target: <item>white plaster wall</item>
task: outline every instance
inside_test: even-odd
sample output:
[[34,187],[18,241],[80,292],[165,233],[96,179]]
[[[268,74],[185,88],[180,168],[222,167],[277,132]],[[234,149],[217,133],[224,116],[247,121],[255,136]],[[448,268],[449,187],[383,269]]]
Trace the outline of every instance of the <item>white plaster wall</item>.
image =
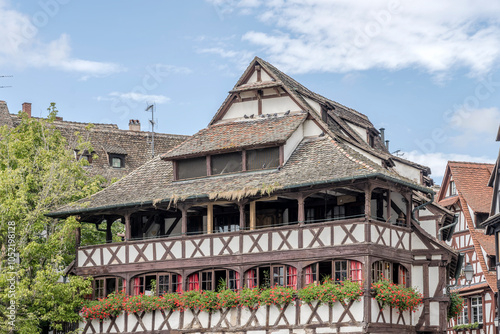
[[286,142],[284,146],[284,163],[286,164],[287,161],[296,148],[303,139],[304,137],[304,129],[302,124],[301,124],[290,137]]
[[[255,71],[254,70],[251,76],[246,83],[253,83],[257,82],[257,72]],[[262,71],[261,72],[262,74]]]
[[436,221],[434,220],[428,220],[424,221],[421,221],[421,225],[420,225],[426,232],[435,237],[437,237],[436,226]]
[[406,177],[415,181],[419,184],[421,183],[420,174],[420,170],[411,166],[398,161],[394,161],[395,165],[394,169],[400,174],[405,177]]
[[321,134],[323,132],[321,128],[312,120],[306,120],[303,124],[303,129],[305,138],[306,137],[313,136],[317,136]]
[[430,305],[430,326],[439,326],[440,324],[440,319],[439,314],[440,316],[439,306],[439,302],[431,302]]
[[[437,288],[439,281],[439,267],[429,267],[429,278],[428,276],[429,284],[429,293],[432,297],[433,296]],[[422,291],[424,290],[419,290]]]
[[[261,70],[261,81],[271,81],[272,79],[265,70]],[[254,70],[251,76],[247,82],[245,83],[253,83],[257,82],[257,72]]]
[[[419,291],[423,291],[423,284],[424,280],[423,273],[423,267],[421,266],[412,266],[412,286],[416,287]],[[427,277],[424,279],[428,279]]]
[[289,110],[292,111],[298,111],[302,109],[288,96],[282,96],[282,97],[262,99],[262,113],[265,114],[283,113]]
[[382,165],[382,160],[379,158],[357,147],[353,145],[346,143],[349,147],[367,158],[379,165]]
[[247,102],[243,102],[233,103],[229,109],[224,116],[223,119],[227,119],[242,118],[245,114],[247,115],[258,114],[258,102],[256,101],[245,101]]
[[302,96],[305,100],[313,109],[317,114],[321,116],[321,107],[319,103],[307,97],[303,96]]
[[367,132],[366,128],[361,127],[350,122],[345,122],[360,136],[363,141],[367,142]]

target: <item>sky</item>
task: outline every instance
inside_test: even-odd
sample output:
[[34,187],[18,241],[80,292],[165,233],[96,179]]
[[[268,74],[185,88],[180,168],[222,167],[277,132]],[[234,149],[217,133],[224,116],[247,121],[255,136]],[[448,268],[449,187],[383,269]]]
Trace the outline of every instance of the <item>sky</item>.
[[155,103],[156,131],[177,134],[193,134],[207,125],[254,56],[263,58],[313,91],[367,115],[376,128],[384,127],[391,151],[413,161],[429,166],[436,183],[440,183],[448,160],[494,163],[498,154],[500,143],[495,141],[500,123],[500,1],[482,0],[443,0],[439,1],[379,0],[364,1],[342,0],[278,0],[100,1],[52,0],[24,1],[0,0],[0,100],[6,101],[11,113],[18,113],[23,102],[32,102],[32,116],[45,117],[50,102],[55,102],[60,116],[69,121],[117,124],[122,129],[127,129],[129,119],[139,119],[143,130],[148,130],[151,113],[145,111],[148,104]]

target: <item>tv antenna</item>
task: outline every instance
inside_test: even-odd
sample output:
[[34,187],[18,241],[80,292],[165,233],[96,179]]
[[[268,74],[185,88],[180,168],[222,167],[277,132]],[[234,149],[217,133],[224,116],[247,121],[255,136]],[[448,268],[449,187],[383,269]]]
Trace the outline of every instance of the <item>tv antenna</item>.
[[[13,75],[0,75],[0,78],[11,77],[13,77]],[[13,86],[11,86],[0,86],[0,88],[9,88]]]
[[152,129],[152,137],[151,146],[152,158],[154,158],[154,136],[155,132],[154,129],[155,125],[154,116],[155,103],[148,105],[145,111],[151,111],[152,115],[151,119],[149,121],[151,125]]

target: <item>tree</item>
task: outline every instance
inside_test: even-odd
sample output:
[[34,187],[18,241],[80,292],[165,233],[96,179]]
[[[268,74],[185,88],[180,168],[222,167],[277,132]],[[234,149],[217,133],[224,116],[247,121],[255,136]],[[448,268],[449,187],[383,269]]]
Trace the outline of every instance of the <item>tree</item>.
[[[90,176],[85,170],[86,160],[76,161],[73,150],[68,147],[65,139],[53,125],[57,112],[55,104],[51,103],[47,120],[31,118],[20,112],[21,122],[16,128],[0,127],[0,328],[0,332],[26,334],[47,332],[49,328],[60,329],[64,323],[78,321],[79,317],[76,311],[80,305],[84,296],[90,292],[91,281],[80,277],[71,276],[66,284],[61,283],[63,269],[75,259],[75,230],[81,224],[75,219],[58,220],[46,217],[45,214],[64,204],[83,198],[101,189],[105,181],[102,177]],[[80,142],[78,149],[86,149],[92,151],[88,143]]]

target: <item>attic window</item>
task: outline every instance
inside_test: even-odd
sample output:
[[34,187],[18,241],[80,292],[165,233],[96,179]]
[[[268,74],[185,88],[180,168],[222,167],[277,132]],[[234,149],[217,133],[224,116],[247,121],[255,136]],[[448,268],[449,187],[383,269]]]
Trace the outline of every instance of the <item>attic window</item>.
[[75,156],[75,157],[77,161],[84,160],[89,161],[87,162],[92,163],[92,152],[85,150],[80,153],[80,151],[78,150],[74,150]]
[[246,156],[247,164],[247,170],[256,170],[277,168],[280,164],[279,153],[279,147],[273,147],[269,148],[259,149],[253,150],[249,150],[246,152],[247,158]]
[[456,186],[454,181],[450,181],[449,188],[450,197],[451,196],[455,195],[457,194],[456,190]]
[[223,154],[215,155],[211,156],[211,175],[223,174],[228,173],[232,173],[242,171],[242,152],[234,152],[232,153]]
[[125,166],[125,157],[122,155],[114,154],[110,154],[109,157],[110,166],[111,166],[114,168],[124,168]]
[[206,157],[199,157],[197,158],[193,158],[181,160],[177,161],[178,167],[178,179],[187,179],[205,176],[207,176]]

